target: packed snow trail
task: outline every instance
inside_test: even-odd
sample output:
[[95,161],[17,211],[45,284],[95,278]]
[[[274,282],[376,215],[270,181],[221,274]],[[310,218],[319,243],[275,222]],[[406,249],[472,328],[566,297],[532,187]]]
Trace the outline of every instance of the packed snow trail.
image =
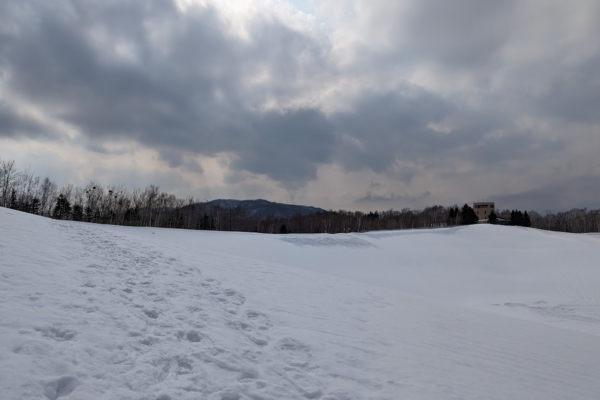
[[[596,399],[600,389],[600,337],[489,313],[279,264],[238,257],[156,239],[151,231],[147,237],[98,225],[54,221],[0,208],[0,391],[3,399],[140,399],[163,400],[188,399],[308,399],[337,400],[372,399]],[[237,246],[244,236],[232,236],[231,247]]]
[[[8,297],[15,288],[10,284],[29,263],[28,254],[34,257],[32,264],[42,264],[46,269],[30,271],[35,276],[21,283],[16,299],[27,302],[2,313],[22,323],[24,314],[31,317],[16,333],[15,343],[10,343],[15,361],[20,361],[24,356],[31,361],[25,376],[40,376],[55,371],[48,379],[32,380],[28,377],[15,398],[36,398],[35,393],[41,391],[46,398],[96,398],[104,393],[107,399],[160,398],[179,398],[187,393],[189,398],[206,398],[208,394],[225,399],[237,399],[243,394],[260,399],[266,391],[282,398],[321,398],[320,386],[312,376],[310,361],[295,362],[306,355],[307,347],[292,338],[284,337],[271,344],[269,338],[270,321],[263,313],[244,306],[245,297],[233,289],[223,288],[219,281],[203,276],[195,264],[184,266],[177,258],[166,257],[159,251],[106,233],[93,225],[44,222],[55,228],[45,233],[62,239],[40,249],[38,245],[46,240],[42,237],[30,244],[36,247],[34,253],[21,246],[23,258],[4,268],[3,304],[12,303]],[[265,357],[262,348],[270,343],[277,358]],[[74,373],[53,377],[57,372],[70,370]],[[11,386],[17,382],[12,379],[1,383]],[[75,391],[84,381],[86,388]],[[35,284],[40,277],[44,287]],[[75,268],[60,268],[69,264]]]

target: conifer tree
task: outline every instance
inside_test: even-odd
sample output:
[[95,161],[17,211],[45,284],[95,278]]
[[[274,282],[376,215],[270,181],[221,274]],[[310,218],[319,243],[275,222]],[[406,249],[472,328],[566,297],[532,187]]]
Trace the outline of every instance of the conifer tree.
[[84,213],[83,206],[79,204],[77,204],[73,206],[73,210],[72,217],[74,221],[83,221]]
[[492,224],[496,224],[497,222],[497,215],[496,215],[494,210],[492,210],[488,218],[489,223]]
[[461,225],[466,225],[475,224],[477,223],[479,219],[475,212],[471,207],[466,204],[462,207],[461,214]]
[[531,221],[529,216],[527,212],[528,211],[525,211],[523,217],[523,225],[521,226],[527,227],[531,227]]
[[61,193],[56,200],[56,204],[53,211],[52,216],[55,219],[68,219],[71,213],[71,207],[70,203],[66,197]]
[[11,192],[10,202],[9,204],[9,208],[14,209],[18,209],[19,207],[19,205],[17,201],[16,192],[14,188]]
[[40,200],[37,198],[33,198],[31,204],[30,204],[28,212],[32,214],[36,214],[36,216],[39,212],[40,204]]
[[457,206],[454,206],[449,209],[448,215],[448,219],[447,224],[451,226],[454,225],[456,225],[457,217],[459,216],[460,212],[460,211]]

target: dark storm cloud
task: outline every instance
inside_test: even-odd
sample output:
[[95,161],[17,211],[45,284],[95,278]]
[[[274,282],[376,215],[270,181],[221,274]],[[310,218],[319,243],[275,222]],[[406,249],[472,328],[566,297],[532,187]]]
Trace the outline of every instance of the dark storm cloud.
[[0,104],[0,138],[4,137],[13,138],[32,137],[34,138],[42,136],[44,131],[40,125],[29,119],[20,115],[14,110],[1,103]]
[[[414,86],[404,85],[393,92],[363,97],[351,112],[335,115],[331,117],[343,139],[338,155],[339,160],[348,170],[357,170],[367,167],[376,172],[385,172],[402,182],[409,182],[419,172],[414,168],[403,167],[399,170],[389,170],[399,162],[409,162],[425,166],[436,165],[445,158],[466,160],[485,165],[560,151],[564,148],[564,140],[537,138],[530,132],[518,129],[502,111],[474,110],[452,103],[438,95]],[[435,128],[440,125],[446,125],[447,129]]]
[[[156,149],[171,166],[182,165],[182,151],[209,155],[223,151],[234,152],[239,158],[234,165],[281,181],[302,182],[314,178],[317,163],[328,161],[332,140],[332,129],[318,109],[289,110],[284,113],[253,111],[249,105],[262,103],[271,96],[281,99],[294,92],[293,85],[306,74],[317,76],[323,51],[311,38],[276,22],[266,20],[251,26],[251,42],[227,34],[227,26],[214,8],[192,7],[183,14],[170,0],[154,0],[147,2],[119,2],[63,1],[60,5],[29,1],[33,13],[21,13],[21,6],[4,7],[7,12],[0,22],[12,21],[20,28],[3,35],[2,65],[9,71],[8,87],[56,117],[77,126],[91,144],[122,140],[134,140]],[[268,84],[248,85],[247,81],[262,71],[267,75]]]
[[332,116],[339,133],[346,139],[339,155],[340,160],[347,169],[356,170],[367,167],[376,172],[384,171],[394,164],[399,157],[414,159],[433,151],[440,150],[452,144],[443,135],[433,131],[428,125],[440,121],[451,113],[454,108],[452,104],[433,94],[413,86],[406,85],[393,92],[367,95],[359,101],[351,112],[343,113]]
[[253,126],[253,135],[248,147],[239,151],[240,158],[233,166],[253,172],[267,175],[278,181],[289,183],[293,186],[304,181],[297,182],[299,176],[306,180],[316,178],[316,165],[330,161],[335,142],[333,127],[321,112],[310,109],[302,109],[293,111],[277,112],[269,112],[257,119]]

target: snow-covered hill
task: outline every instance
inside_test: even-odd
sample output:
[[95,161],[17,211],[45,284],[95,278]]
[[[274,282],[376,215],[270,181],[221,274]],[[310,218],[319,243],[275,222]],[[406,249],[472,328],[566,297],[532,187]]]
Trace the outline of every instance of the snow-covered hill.
[[324,399],[598,399],[600,383],[600,236],[560,234],[497,226],[343,235],[265,235],[116,227],[50,220],[0,208],[0,391],[2,399]]
[[266,235],[247,233],[188,231],[144,228],[110,227],[114,232],[132,234],[145,240],[150,239],[180,247],[182,252],[189,248],[199,248],[262,261],[286,265],[434,299],[444,302],[547,323],[579,331],[600,335],[600,238],[599,234],[581,235],[559,233],[516,227],[477,225],[475,226],[431,230],[391,231],[341,235]]

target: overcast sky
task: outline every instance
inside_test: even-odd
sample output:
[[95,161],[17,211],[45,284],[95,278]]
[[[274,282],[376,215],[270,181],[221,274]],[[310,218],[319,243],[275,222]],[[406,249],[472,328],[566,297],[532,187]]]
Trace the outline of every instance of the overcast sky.
[[124,184],[131,188],[157,184],[164,191],[201,198],[258,198],[338,209],[373,210],[494,200],[498,207],[556,211],[576,207],[600,208],[600,1],[594,0],[573,2],[549,0],[397,0],[295,0],[285,1],[213,0],[100,0],[0,0],[0,156],[60,183],[84,184],[93,179],[103,184]]

